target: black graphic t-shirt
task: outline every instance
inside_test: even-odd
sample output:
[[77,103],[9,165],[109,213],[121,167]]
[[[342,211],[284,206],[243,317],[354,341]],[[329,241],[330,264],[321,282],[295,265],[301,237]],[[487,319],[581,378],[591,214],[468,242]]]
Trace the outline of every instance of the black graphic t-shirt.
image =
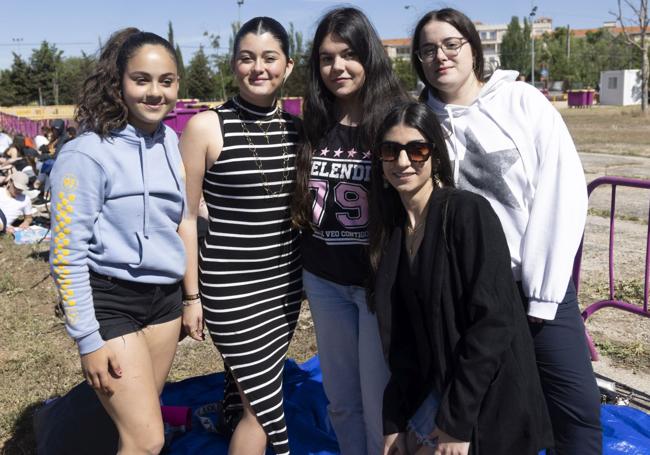
[[357,128],[338,124],[323,138],[317,149],[313,151],[310,180],[309,185],[313,200],[312,209],[312,220],[313,232],[306,232],[302,241],[303,266],[307,271],[325,279],[344,285],[364,286],[368,271],[367,249],[368,239],[368,197],[371,167],[371,151],[355,150]]

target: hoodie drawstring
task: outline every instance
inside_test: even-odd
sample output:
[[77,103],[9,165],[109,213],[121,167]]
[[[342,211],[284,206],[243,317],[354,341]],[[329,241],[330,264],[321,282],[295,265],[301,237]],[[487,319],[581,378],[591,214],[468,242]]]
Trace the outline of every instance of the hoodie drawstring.
[[143,195],[144,215],[143,224],[143,234],[145,238],[148,238],[149,212],[149,197],[148,180],[146,175],[147,165],[147,154],[146,152],[147,148],[146,143],[144,137],[140,136],[140,156],[142,175],[144,192]]
[[458,185],[459,179],[459,173],[460,161],[457,140],[454,123],[453,116],[453,112],[451,106],[445,106],[450,125],[451,133],[451,141],[454,157],[454,166],[453,173],[454,181],[455,185]]

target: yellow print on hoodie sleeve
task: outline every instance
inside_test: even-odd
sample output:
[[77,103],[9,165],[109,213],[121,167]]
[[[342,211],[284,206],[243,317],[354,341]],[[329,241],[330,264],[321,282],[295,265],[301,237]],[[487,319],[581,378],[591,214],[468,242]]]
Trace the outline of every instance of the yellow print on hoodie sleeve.
[[65,191],[58,192],[58,201],[56,205],[56,211],[54,230],[55,234],[54,239],[55,247],[52,249],[55,280],[63,303],[67,320],[71,325],[76,322],[78,315],[74,291],[71,287],[72,281],[69,277],[69,261],[68,256],[70,252],[68,248],[70,241],[69,236],[71,232],[70,227],[74,210],[74,202],[76,198],[74,192],[77,188],[78,184],[75,174],[66,174],[63,178],[63,187]]

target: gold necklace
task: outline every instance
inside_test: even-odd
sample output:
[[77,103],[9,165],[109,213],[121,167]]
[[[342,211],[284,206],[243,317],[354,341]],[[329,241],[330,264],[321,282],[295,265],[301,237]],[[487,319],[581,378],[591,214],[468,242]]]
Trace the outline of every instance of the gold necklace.
[[406,239],[406,247],[410,257],[413,258],[416,249],[415,247],[421,239],[421,235],[418,234],[421,232],[421,228],[425,225],[425,220],[419,224],[413,227],[407,222],[406,228],[407,234]]
[[276,196],[282,193],[284,185],[288,178],[289,174],[289,159],[288,148],[286,144],[286,129],[284,125],[281,121],[281,109],[276,105],[275,113],[269,122],[266,131],[262,126],[262,120],[258,120],[253,122],[264,135],[267,145],[270,145],[269,131],[274,118],[278,120],[281,128],[281,137],[280,142],[282,145],[283,172],[281,184],[277,191],[271,191],[268,178],[263,168],[262,162],[257,152],[257,148],[253,143],[250,132],[245,122],[242,118],[241,113],[242,108],[239,102],[236,102],[236,113],[241,125],[245,136],[259,172],[263,188],[267,195],[272,196]]

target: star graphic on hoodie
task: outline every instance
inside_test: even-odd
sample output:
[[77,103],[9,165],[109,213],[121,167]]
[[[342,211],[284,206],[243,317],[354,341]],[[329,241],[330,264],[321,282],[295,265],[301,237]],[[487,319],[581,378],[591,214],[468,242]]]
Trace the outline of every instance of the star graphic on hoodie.
[[505,206],[520,210],[520,206],[504,178],[505,173],[521,158],[516,148],[500,150],[488,153],[479,142],[471,129],[467,128],[465,134],[466,152],[464,158],[460,164],[459,187],[478,193],[488,198],[494,199]]
[[322,149],[321,150],[320,156],[327,156],[328,152],[329,154],[329,150],[326,146],[326,148]]
[[344,151],[340,148],[334,151],[334,157],[340,157],[343,152]]
[[348,156],[348,158],[353,158],[357,153],[357,151],[353,148],[347,152]]
[[371,152],[369,151],[363,153],[363,158],[364,160],[368,160],[371,159]]

